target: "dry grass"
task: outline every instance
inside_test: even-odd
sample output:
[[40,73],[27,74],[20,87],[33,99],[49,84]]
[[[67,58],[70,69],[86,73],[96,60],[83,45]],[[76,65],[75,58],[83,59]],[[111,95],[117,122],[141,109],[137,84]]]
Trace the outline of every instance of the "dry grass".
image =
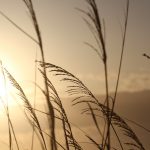
[[[36,32],[38,41],[37,41],[4,14],[1,12],[2,15],[21,31],[38,44],[41,54],[41,61],[38,61],[39,67],[40,67],[39,71],[42,75],[43,81],[46,89],[43,89],[39,86],[38,86],[42,92],[45,97],[46,105],[48,109],[48,112],[43,112],[37,109],[31,105],[30,100],[26,96],[23,90],[19,84],[11,74],[5,68],[3,74],[4,78],[7,74],[7,79],[9,79],[15,89],[17,89],[19,95],[24,104],[25,112],[25,116],[33,128],[33,133],[35,132],[41,145],[41,150],[49,150],[47,149],[55,150],[60,149],[69,150],[73,149],[77,150],[81,150],[84,148],[78,143],[79,139],[76,139],[72,130],[72,126],[68,118],[60,97],[57,91],[57,87],[54,86],[51,81],[49,75],[59,76],[61,78],[61,82],[65,82],[68,96],[74,96],[72,103],[74,105],[86,105],[85,109],[81,113],[91,115],[91,119],[95,127],[100,138],[99,142],[94,139],[94,135],[88,135],[87,133],[83,133],[92,144],[98,148],[96,149],[102,150],[119,149],[123,150],[128,149],[135,149],[144,150],[144,147],[135,133],[129,126],[124,119],[114,112],[114,110],[117,94],[119,81],[121,70],[121,66],[123,58],[124,46],[125,44],[127,27],[129,7],[129,0],[127,1],[123,34],[122,41],[122,48],[117,81],[116,83],[115,96],[111,97],[109,94],[108,67],[107,66],[107,53],[105,39],[105,27],[101,20],[98,8],[95,0],[84,0],[87,2],[89,10],[88,11],[79,9],[77,9],[86,15],[84,20],[93,34],[94,37],[97,43],[97,47],[95,47],[91,44],[87,42],[86,44],[92,48],[97,54],[102,61],[104,65],[105,79],[106,95],[104,104],[100,102],[88,88],[84,84],[80,79],[68,71],[56,65],[49,63],[45,62],[45,58],[42,39],[38,23],[32,2],[32,0],[22,0],[26,6],[30,14],[34,28]],[[12,139],[14,136],[18,150],[20,149],[16,138],[14,129],[11,120],[9,116],[9,110],[8,106],[4,106],[8,120],[9,140],[9,150],[13,149],[12,144]],[[42,128],[41,123],[35,111],[38,111],[44,114],[48,117],[49,129],[50,133],[46,133]],[[63,138],[65,142],[65,145],[62,145],[56,138],[57,134],[56,129],[56,119],[62,126],[63,134]],[[111,138],[112,133],[115,135],[120,147],[115,148],[111,142]],[[102,129],[100,126],[101,122],[98,120],[98,116],[103,118],[104,126]],[[50,147],[46,142],[45,138],[45,134],[48,135],[49,139]],[[35,136],[32,136],[32,145],[31,150],[34,150],[33,145]],[[123,138],[124,135],[128,138]],[[36,87],[38,85],[35,83]]]

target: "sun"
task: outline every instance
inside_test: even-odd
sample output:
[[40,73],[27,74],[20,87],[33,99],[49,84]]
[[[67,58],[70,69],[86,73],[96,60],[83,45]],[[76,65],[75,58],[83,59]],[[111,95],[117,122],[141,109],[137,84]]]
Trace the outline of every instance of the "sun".
[[10,82],[6,81],[8,80],[2,71],[0,73],[0,103],[1,107],[0,107],[0,113],[2,109],[1,108],[4,108],[9,105],[9,106],[13,106],[14,104],[14,103],[11,96],[11,92],[12,88]]
[[7,94],[7,86],[5,82],[5,78],[2,74],[1,72],[0,77],[0,98],[4,98]]
[[0,115],[2,112],[4,111],[2,111],[4,107],[4,106],[9,102],[5,100],[7,100],[6,95],[7,95],[6,92],[7,94],[6,86],[4,80],[5,82],[4,77],[0,71]]

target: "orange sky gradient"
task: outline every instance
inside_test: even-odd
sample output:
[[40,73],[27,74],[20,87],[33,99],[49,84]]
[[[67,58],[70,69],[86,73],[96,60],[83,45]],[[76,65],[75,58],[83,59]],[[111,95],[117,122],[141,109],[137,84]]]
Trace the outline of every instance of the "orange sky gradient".
[[[79,0],[73,1],[68,0],[60,1],[52,1],[46,0],[42,2],[34,0],[34,3],[43,39],[45,53],[47,62],[50,62],[61,66],[80,77],[95,93],[104,93],[104,85],[103,66],[102,62],[88,46],[84,44],[84,41],[95,44],[94,39],[88,28],[82,18],[84,15],[76,10],[75,8],[86,8],[85,3]],[[150,50],[149,41],[150,37],[149,30],[150,22],[148,18],[150,13],[149,7],[150,3],[149,0],[140,1],[140,0],[130,2],[129,22],[128,23],[127,38],[125,46],[125,51],[122,70],[121,80],[119,89],[123,91],[126,90],[140,90],[143,88],[149,88],[150,79],[149,74],[149,61],[141,55],[145,53],[149,54],[149,48]],[[1,41],[0,50],[1,55],[0,58],[9,71],[19,80],[24,83],[24,81],[34,81],[34,63],[36,50],[38,53],[38,60],[40,60],[40,53],[37,45],[17,29],[4,18],[0,16],[1,21],[0,36]],[[108,2],[103,0],[98,2],[101,16],[105,19],[106,29],[106,46],[108,54],[108,60],[110,84],[110,90],[114,92],[114,88],[116,80],[116,76],[121,49],[121,29],[120,24],[123,24],[123,17],[125,5],[125,0],[116,0],[116,3],[112,0]],[[31,35],[36,38],[29,14],[22,1],[16,0],[12,1],[10,0],[1,0],[0,10],[8,16],[17,24]],[[133,85],[129,85],[131,82],[133,76],[135,76],[135,80],[139,80],[136,82],[132,82]],[[131,86],[134,88],[129,88]]]
[[[33,2],[43,40],[44,49],[46,61],[62,67],[79,77],[92,92],[98,96],[105,94],[105,89],[104,70],[102,62],[93,50],[83,43],[88,42],[96,45],[93,37],[87,26],[83,20],[84,15],[75,9],[77,8],[86,9],[87,6],[83,0],[33,0]],[[140,117],[138,110],[129,113],[125,108],[129,105],[138,106],[142,105],[141,101],[144,101],[142,112],[145,108],[144,116],[149,112],[146,106],[150,104],[148,100],[150,97],[149,93],[150,87],[150,60],[142,56],[144,52],[150,56],[150,29],[149,31],[150,23],[150,0],[130,0],[130,7],[126,41],[125,46],[125,50],[119,86],[120,93],[118,100],[123,99],[123,103],[119,101],[117,110],[123,115],[125,115],[142,123],[148,128],[150,128],[150,120]],[[0,15],[0,59],[4,65],[20,84],[23,88],[27,95],[33,103],[35,74],[35,59],[41,60],[40,51],[38,45],[17,29],[10,22]],[[106,29],[106,46],[108,57],[108,72],[109,88],[110,92],[114,92],[116,83],[118,69],[121,50],[121,27],[124,22],[124,18],[125,0],[97,0],[100,16],[105,19]],[[4,13],[18,25],[36,39],[36,35],[30,18],[29,13],[21,0],[0,0],[0,10]],[[31,136],[30,127],[27,125],[26,120],[21,120],[23,114],[16,103],[14,102],[11,103],[12,119],[15,111],[20,112],[17,118],[14,122],[20,139],[19,144],[25,149],[29,149],[28,145],[31,141],[27,139],[24,145],[22,136],[23,137]],[[5,125],[7,119],[4,115],[4,111],[1,105],[0,107],[0,132],[3,136],[0,140],[0,147],[2,146],[4,150],[8,150],[8,136],[6,135],[7,129]],[[77,117],[72,120],[81,126],[90,133],[96,133],[92,126],[86,126],[81,120],[82,117],[78,120],[80,112],[77,108],[73,108],[74,112],[71,114],[69,109],[67,113]],[[65,85],[61,84],[57,79],[49,74],[49,76],[63,98],[67,98],[67,95],[64,89]],[[143,134],[142,139],[145,143],[146,147],[150,149],[150,145],[146,139],[150,136],[143,131],[136,129],[138,134]],[[37,99],[37,107],[44,109],[41,92],[38,88]],[[41,74],[37,71],[37,83],[43,87],[43,82]],[[70,101],[64,103],[67,110],[71,104]],[[136,101],[138,93],[142,100]],[[23,129],[20,127],[18,122],[22,122]],[[90,120],[86,119],[85,123],[90,124]],[[43,124],[43,128],[47,129],[47,125]],[[78,110],[77,116],[73,113]],[[135,97],[133,99],[134,103],[131,103],[132,97]],[[81,135],[81,143],[84,139]],[[148,97],[142,98],[144,94]],[[77,135],[79,131],[75,128]],[[125,102],[124,98],[127,98],[127,102]],[[139,117],[136,118],[136,112]],[[57,136],[61,137],[61,133]],[[16,96],[13,97],[17,100]],[[94,137],[97,139],[100,137]],[[123,108],[122,110],[118,108]]]

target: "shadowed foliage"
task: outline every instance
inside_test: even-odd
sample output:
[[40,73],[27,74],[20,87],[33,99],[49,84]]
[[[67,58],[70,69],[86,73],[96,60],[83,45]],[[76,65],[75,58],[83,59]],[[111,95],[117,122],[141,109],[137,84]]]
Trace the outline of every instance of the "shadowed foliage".
[[[32,129],[33,135],[34,131],[40,143],[42,150],[56,150],[60,148],[64,150],[83,150],[83,149],[80,143],[80,139],[76,139],[76,138],[72,130],[72,126],[69,120],[65,109],[62,103],[61,96],[58,94],[57,87],[54,86],[51,80],[50,75],[61,78],[60,81],[65,83],[66,87],[66,91],[64,87],[64,89],[68,96],[73,98],[72,101],[72,105],[81,105],[86,107],[81,111],[83,114],[90,115],[93,122],[93,127],[95,127],[98,136],[100,137],[98,141],[94,139],[94,135],[89,135],[83,131],[84,135],[97,149],[102,150],[118,149],[125,150],[127,149],[132,150],[146,150],[135,133],[123,118],[118,114],[114,112],[119,83],[122,64],[125,47],[126,36],[128,19],[129,7],[129,0],[126,0],[126,7],[124,19],[124,24],[122,34],[122,40],[121,53],[115,87],[114,97],[111,97],[109,93],[108,67],[107,58],[107,54],[105,38],[105,32],[106,32],[104,19],[101,16],[97,5],[96,0],[85,0],[88,10],[77,9],[85,15],[83,19],[89,28],[93,35],[97,45],[95,46],[90,43],[86,42],[84,43],[87,45],[93,50],[94,50],[101,60],[102,60],[104,68],[105,86],[105,96],[104,103],[94,95],[80,79],[73,74],[59,66],[49,63],[45,62],[45,56],[43,47],[43,43],[41,34],[40,29],[34,8],[32,0],[21,0],[25,5],[30,15],[33,26],[37,36],[37,40],[30,35],[2,12],[0,10],[0,14],[4,17],[13,25],[32,40],[39,46],[39,50],[41,54],[41,61],[37,61],[40,65],[39,71],[42,75],[43,82],[46,89],[42,89],[36,82],[35,84],[42,92],[45,96],[44,98],[48,112],[41,111],[35,108],[37,107],[31,105],[30,101],[27,97],[22,88],[12,75],[1,65],[2,67],[3,76],[7,75],[7,79],[6,77],[5,80],[9,79],[23,103],[25,110],[25,116],[29,124],[33,127]],[[8,104],[3,103],[6,113],[8,121],[9,139],[9,149],[12,150],[13,148],[12,141],[13,137],[14,137],[18,150],[20,149],[18,143],[16,136],[9,114],[9,109]],[[40,120],[36,112],[36,111],[40,112],[46,115],[48,119],[48,130],[49,134],[42,129]],[[60,143],[57,139],[57,133],[56,131],[57,123],[56,120],[62,125],[61,128],[63,132],[63,137],[65,144]],[[119,145],[118,148],[114,146],[111,139],[112,137],[111,133],[114,134]],[[45,136],[48,136],[50,146],[47,144]],[[33,150],[34,136],[32,136],[32,143],[31,150]],[[143,56],[149,59],[149,57],[147,54],[143,54]],[[100,122],[99,117],[103,118],[103,122]],[[100,126],[103,125],[103,128]]]

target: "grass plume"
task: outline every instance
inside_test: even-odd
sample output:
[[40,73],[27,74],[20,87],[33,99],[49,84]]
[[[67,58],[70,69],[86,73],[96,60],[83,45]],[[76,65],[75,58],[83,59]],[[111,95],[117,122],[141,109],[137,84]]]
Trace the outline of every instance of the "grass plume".
[[[74,134],[72,130],[72,125],[69,120],[65,109],[62,103],[62,100],[57,89],[54,85],[51,80],[50,75],[58,76],[62,79],[60,81],[66,83],[66,88],[65,92],[67,93],[69,97],[73,97],[72,101],[72,105],[80,105],[87,106],[82,110],[82,114],[86,114],[91,115],[91,119],[99,137],[99,139],[95,140],[93,135],[89,135],[83,131],[84,136],[99,150],[105,150],[118,149],[114,147],[112,141],[111,142],[112,132],[116,137],[117,141],[119,144],[119,149],[124,150],[127,149],[134,149],[145,150],[144,146],[139,139],[136,134],[122,117],[114,111],[120,78],[121,71],[125,46],[127,29],[129,8],[129,0],[127,0],[125,13],[123,33],[122,39],[121,56],[120,56],[117,80],[115,87],[114,98],[109,95],[108,65],[107,51],[106,46],[106,37],[105,20],[101,16],[99,12],[96,0],[85,0],[88,7],[88,10],[77,9],[85,15],[83,19],[89,28],[92,33],[94,38],[97,45],[93,46],[91,43],[85,42],[92,50],[96,52],[103,64],[104,69],[105,87],[105,101],[103,104],[100,99],[97,99],[96,97],[80,79],[73,74],[63,68],[51,63],[45,61],[45,56],[42,38],[39,25],[34,8],[32,0],[21,0],[27,8],[30,15],[35,32],[36,32],[37,40],[30,35],[7,16],[2,12],[0,10],[0,14],[19,30],[27,36],[39,46],[39,50],[41,55],[41,60],[35,62],[41,64],[38,71],[41,73],[45,88],[40,87],[36,82],[36,70],[35,73],[35,93],[34,97],[36,97],[36,85],[41,90],[45,97],[46,105],[48,109],[48,112],[44,112],[36,109],[35,104],[32,106],[23,89],[6,68],[2,68],[3,76],[6,74],[13,86],[17,91],[19,96],[23,102],[25,110],[25,116],[30,125],[33,127],[31,150],[33,150],[34,140],[34,132],[35,132],[41,145],[41,150],[57,150],[58,147],[64,150],[81,150],[85,149],[81,145],[79,139],[76,139]],[[8,104],[3,103],[6,113],[8,121],[9,139],[9,149],[13,150],[12,139],[14,137],[18,150],[20,149],[18,143],[11,119],[10,120],[9,109]],[[44,131],[41,126],[41,123],[36,112],[38,111],[44,114],[48,117],[48,126],[49,134]],[[57,124],[56,119],[62,125],[63,137],[65,143],[64,145],[57,140],[57,136],[56,129]],[[49,136],[50,147],[48,147],[46,143],[45,136]],[[98,117],[102,117],[104,126],[105,127],[101,128],[101,123]],[[143,56],[149,59],[149,57],[147,54],[143,54]],[[144,127],[136,123],[139,126],[143,128]]]

